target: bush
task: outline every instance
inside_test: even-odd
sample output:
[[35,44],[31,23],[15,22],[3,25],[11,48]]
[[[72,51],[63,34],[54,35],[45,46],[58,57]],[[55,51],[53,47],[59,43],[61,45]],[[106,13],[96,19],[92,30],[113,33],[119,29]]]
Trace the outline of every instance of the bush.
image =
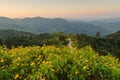
[[120,78],[120,63],[117,58],[110,56],[112,55],[103,56],[99,56],[97,52],[96,54],[93,49],[89,46],[80,49],[76,49],[70,50],[69,48],[65,47],[61,47],[57,48],[53,46],[45,46],[41,47],[37,46],[32,46],[34,47],[21,47],[10,49],[8,49],[4,47],[0,47],[0,80],[18,80],[16,79],[25,80],[119,80]]

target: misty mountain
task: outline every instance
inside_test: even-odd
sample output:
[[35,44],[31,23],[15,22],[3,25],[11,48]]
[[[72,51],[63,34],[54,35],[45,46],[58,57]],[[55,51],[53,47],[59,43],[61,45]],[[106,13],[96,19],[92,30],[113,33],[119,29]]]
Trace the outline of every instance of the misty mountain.
[[89,23],[91,23],[92,24],[100,27],[108,30],[112,32],[110,33],[112,33],[116,32],[120,30],[120,18],[112,18],[114,19],[109,19],[97,20]]
[[31,18],[19,18],[13,19],[2,17],[0,17],[0,29],[12,29],[16,30],[29,32],[34,33],[45,33],[58,32],[73,33],[84,33],[90,35],[96,35],[94,34],[98,31],[100,31],[102,35],[106,35],[106,34],[110,33],[110,30],[107,29],[103,27],[98,26],[98,25],[80,21],[81,22],[68,21],[63,19],[57,18],[52,18],[54,19],[48,18],[37,17]]

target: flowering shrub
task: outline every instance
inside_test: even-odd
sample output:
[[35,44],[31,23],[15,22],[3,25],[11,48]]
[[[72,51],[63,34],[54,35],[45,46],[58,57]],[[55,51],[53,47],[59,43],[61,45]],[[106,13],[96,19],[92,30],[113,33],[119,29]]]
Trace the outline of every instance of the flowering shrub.
[[61,47],[57,48],[53,46],[45,46],[41,47],[37,46],[32,46],[34,47],[24,47],[26,48],[21,47],[10,49],[5,48],[7,47],[0,47],[0,80],[119,80],[120,78],[120,62],[116,58],[109,55],[105,56],[99,56],[97,52],[96,54],[93,49],[89,46],[80,49],[72,49],[72,50],[66,47]]

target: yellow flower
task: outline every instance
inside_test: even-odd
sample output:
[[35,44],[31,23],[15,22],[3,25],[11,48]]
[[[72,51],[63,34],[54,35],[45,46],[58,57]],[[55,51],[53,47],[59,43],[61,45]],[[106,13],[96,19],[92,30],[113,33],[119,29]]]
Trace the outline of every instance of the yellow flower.
[[0,62],[3,63],[4,61],[4,59],[1,59]]
[[24,66],[24,64],[21,64],[21,66]]
[[56,71],[52,68],[49,69],[54,72]]
[[112,66],[112,64],[109,65]]
[[36,63],[39,64],[40,64],[40,62]]
[[6,66],[2,66],[2,69],[6,68],[4,67]]
[[78,73],[78,71],[75,71],[75,75],[79,74]]
[[97,56],[93,55],[92,58],[95,58]]
[[40,60],[39,56],[37,59],[38,60]]
[[45,80],[45,78],[44,78],[40,80]]
[[16,64],[19,66],[19,63]]
[[89,62],[86,58],[85,62]]
[[16,74],[14,78],[15,79],[17,79],[19,76],[19,74]]
[[51,62],[49,61],[47,61],[46,64],[51,64]]
[[17,60],[20,61],[21,59],[22,58],[18,57]]
[[86,69],[87,67],[88,66],[84,66],[83,69]]
[[31,66],[34,66],[36,64],[33,62],[32,61]]

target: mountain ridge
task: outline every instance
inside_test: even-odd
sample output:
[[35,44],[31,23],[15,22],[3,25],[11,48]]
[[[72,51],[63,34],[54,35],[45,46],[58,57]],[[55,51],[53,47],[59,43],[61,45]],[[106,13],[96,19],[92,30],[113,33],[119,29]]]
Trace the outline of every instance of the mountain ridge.
[[89,35],[95,35],[96,32],[99,31],[101,32],[101,35],[105,35],[110,33],[110,31],[102,27],[100,27],[96,25],[90,23],[84,22],[80,21],[82,22],[74,22],[68,21],[64,19],[60,18],[47,18],[39,17],[35,17],[29,18],[31,17],[21,18],[17,18],[13,19],[4,17],[0,17],[0,29],[12,29],[22,31],[34,33],[40,34],[38,33],[46,33],[57,32],[72,33],[83,33]]

